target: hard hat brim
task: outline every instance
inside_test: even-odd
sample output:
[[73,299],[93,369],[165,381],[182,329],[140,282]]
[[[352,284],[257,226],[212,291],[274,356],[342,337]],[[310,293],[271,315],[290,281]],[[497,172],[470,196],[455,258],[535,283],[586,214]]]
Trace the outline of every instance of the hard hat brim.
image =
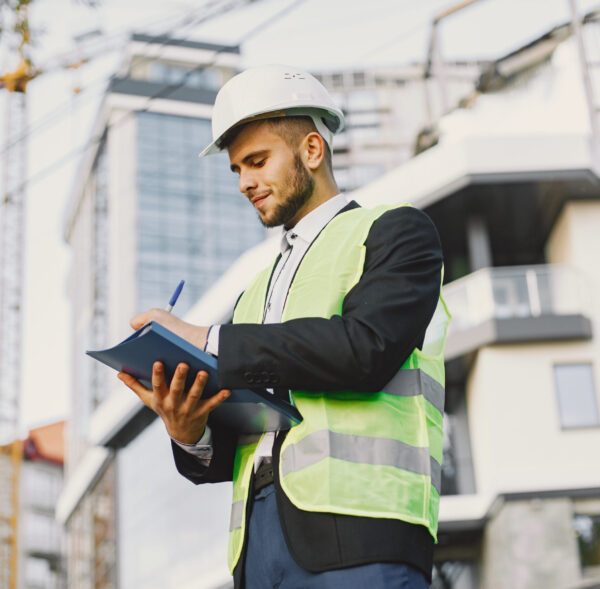
[[276,116],[311,116],[319,132],[331,147],[333,136],[343,130],[344,114],[320,81],[311,74],[290,66],[278,65],[268,65],[249,69],[236,75],[227,81],[217,94],[212,115],[212,133],[213,141],[198,155],[202,157],[222,151],[221,144],[223,136],[236,126],[256,118],[270,118]]
[[296,107],[291,109],[261,112],[250,116],[245,119],[238,122],[231,127],[227,129],[218,137],[211,142],[203,151],[199,153],[198,157],[203,157],[221,152],[223,149],[219,147],[219,143],[227,133],[236,127],[250,122],[277,117],[294,116],[309,116],[312,118],[317,130],[325,140],[331,150],[333,150],[332,142],[334,134],[325,124],[320,116],[316,116],[321,112],[327,112],[332,116],[336,117],[339,125],[336,131],[336,133],[343,128],[343,115],[341,111],[335,111],[332,109],[322,109],[311,107]]
[[212,142],[201,152],[198,155],[199,158],[218,153],[222,151],[217,145],[219,137],[218,139]]

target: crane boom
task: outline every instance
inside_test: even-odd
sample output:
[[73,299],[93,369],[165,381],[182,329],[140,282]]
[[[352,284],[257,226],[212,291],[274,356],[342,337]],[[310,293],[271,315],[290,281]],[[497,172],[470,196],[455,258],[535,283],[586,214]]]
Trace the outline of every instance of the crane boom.
[[25,50],[29,42],[29,28],[27,14],[28,0],[19,0],[15,6],[15,22],[13,30],[19,37],[18,51],[19,63],[15,70],[0,77],[0,87],[5,88],[6,119],[3,133],[12,145],[4,152],[3,163],[4,174],[0,204],[0,587],[11,589],[17,588],[18,548],[19,478],[22,449],[18,439],[19,407],[21,397],[23,300],[24,255],[25,237],[25,183],[27,171],[27,141],[11,142],[12,137],[23,135],[27,128],[27,107],[25,90],[28,82],[33,77],[30,62],[25,56]]
[[[22,292],[24,265],[24,216],[25,198],[24,181],[26,177],[27,143],[22,141],[6,150],[3,163],[4,177],[2,199],[0,203],[0,445],[4,448],[0,470],[0,587],[16,587],[16,550],[18,495],[18,479],[20,456],[18,445],[19,402],[21,395],[22,319]],[[7,92],[6,124],[7,136],[24,133],[26,127],[26,97],[23,92]]]

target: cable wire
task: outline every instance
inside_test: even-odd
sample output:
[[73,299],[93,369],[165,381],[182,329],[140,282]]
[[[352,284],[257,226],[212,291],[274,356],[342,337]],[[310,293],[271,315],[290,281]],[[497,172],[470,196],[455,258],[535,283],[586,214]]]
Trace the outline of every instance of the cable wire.
[[[115,122],[107,125],[100,134],[90,139],[83,145],[69,152],[48,166],[32,175],[12,192],[18,192],[26,187],[39,181],[67,163],[75,156],[82,154],[98,145],[103,139],[108,131],[118,127],[135,114],[148,111],[154,100],[167,97],[183,86],[192,73],[205,69],[214,65],[219,55],[229,48],[225,47],[215,52],[215,56],[209,63],[203,64],[187,71],[180,82],[174,85],[164,85],[162,89],[148,99],[143,108],[128,112]],[[245,42],[269,26],[306,1],[307,0],[296,0],[296,1],[282,9],[252,29],[240,38],[239,43]],[[209,16],[204,21],[227,12],[239,4],[244,5],[257,0],[234,0],[217,14]],[[13,193],[7,193],[4,198],[11,198]]]
[[[357,61],[361,61],[401,42],[406,41],[424,28],[430,26],[437,9],[430,12],[427,17],[419,21],[414,25],[380,44],[364,53],[355,59]],[[442,3],[438,0],[435,3],[436,6]],[[406,7],[412,9],[412,4]]]
[[[53,111],[31,125],[20,135],[13,139],[9,138],[7,142],[0,148],[0,156],[16,145],[21,141],[26,139],[58,118],[68,114],[72,104],[68,102],[58,107]],[[189,28],[199,24],[198,18],[192,16],[200,10],[195,7],[192,11],[188,12],[180,19],[176,25],[158,36],[160,38],[165,37],[164,41],[160,43],[153,43],[147,40],[146,45],[150,44],[158,46],[160,50],[156,55],[147,58],[147,62],[159,60],[162,55],[162,51],[176,30],[182,27]],[[103,76],[92,82],[81,92],[86,92],[97,85],[104,84],[108,85],[119,76],[117,72],[107,77]],[[130,34],[130,29],[125,29],[117,34],[107,36],[109,40],[118,38],[125,34]],[[48,70],[44,70],[44,73],[50,73],[59,69],[58,68]],[[218,4],[218,1],[212,1],[212,5]],[[77,106],[78,107],[82,106],[79,99]],[[205,4],[202,9],[206,8]],[[92,97],[97,98],[94,94]],[[77,96],[79,98],[82,93]]]

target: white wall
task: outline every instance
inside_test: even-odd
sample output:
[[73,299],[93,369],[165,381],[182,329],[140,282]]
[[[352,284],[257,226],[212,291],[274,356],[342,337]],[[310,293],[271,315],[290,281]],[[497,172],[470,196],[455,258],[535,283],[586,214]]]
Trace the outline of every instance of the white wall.
[[467,382],[467,401],[477,494],[492,497],[501,492],[595,487],[600,486],[597,450],[600,446],[600,427],[561,430],[553,366],[560,363],[592,363],[597,406],[600,407],[600,271],[598,260],[600,250],[600,201],[569,201],[561,212],[549,238],[546,252],[548,262],[567,265],[577,269],[589,291],[584,313],[592,320],[594,339],[587,341],[550,342],[489,346],[478,352]]
[[67,450],[66,471],[68,476],[87,448],[81,443],[89,426],[90,410],[87,388],[89,382],[88,365],[80,360],[81,350],[90,347],[90,328],[93,312],[93,277],[92,273],[93,205],[92,199],[93,189],[90,179],[84,190],[84,194],[79,203],[79,208],[70,235],[69,243],[72,251],[72,263],[68,283],[68,295],[71,302],[72,324],[73,329],[70,354],[71,360],[71,411],[73,418],[68,421],[66,433],[66,446]]
[[[600,200],[580,200],[566,203],[558,218],[553,231],[548,241],[546,252],[547,258],[550,263],[565,263],[575,268],[583,275],[591,293],[588,302],[589,313],[592,320],[597,349],[597,357],[600,359]],[[600,386],[599,381],[595,383]]]
[[566,362],[594,362],[595,382],[600,382],[597,356],[595,346],[588,342],[557,343],[492,346],[480,350],[467,383],[467,398],[477,493],[492,494],[514,491],[600,487],[600,469],[598,465],[598,449],[600,445],[600,427],[561,430],[552,364]]
[[110,114],[110,124],[114,125],[109,134],[108,144],[109,210],[109,322],[108,337],[111,342],[121,340],[130,333],[129,320],[135,314],[137,295],[136,241],[137,237],[136,222],[137,200],[136,178],[137,170],[137,117],[126,111],[115,109]]

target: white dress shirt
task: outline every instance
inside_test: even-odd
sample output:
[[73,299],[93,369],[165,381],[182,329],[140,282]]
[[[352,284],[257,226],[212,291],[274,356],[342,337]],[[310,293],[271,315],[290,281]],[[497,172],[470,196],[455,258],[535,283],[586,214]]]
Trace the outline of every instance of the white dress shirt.
[[[288,291],[297,269],[311,244],[334,216],[349,203],[343,194],[338,194],[310,212],[304,217],[292,228],[284,231],[281,240],[281,257],[275,266],[266,300],[263,324],[280,323]],[[196,444],[189,445],[174,441],[183,449],[201,459],[207,466],[212,456],[212,435],[207,425],[204,435]],[[255,470],[263,457],[271,457],[275,432],[267,432],[263,438],[257,449],[255,456]],[[216,356],[218,355],[219,333],[220,326],[216,325],[210,329],[207,341],[206,351]]]

